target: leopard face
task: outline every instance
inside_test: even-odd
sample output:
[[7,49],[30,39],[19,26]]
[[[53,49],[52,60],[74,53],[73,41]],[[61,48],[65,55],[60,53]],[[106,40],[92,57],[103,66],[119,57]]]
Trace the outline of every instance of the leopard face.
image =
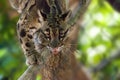
[[[66,20],[62,18],[56,19],[58,18],[54,17],[53,16],[52,21],[50,21],[51,19],[49,20],[48,18],[46,19],[45,20],[42,24],[42,26],[35,32],[34,36],[34,40],[36,48],[36,49],[39,53],[40,49],[41,48],[42,48],[41,46],[47,47],[53,54],[57,54],[63,50],[63,48],[66,44],[67,39],[68,41],[68,36],[70,29],[69,25],[68,27],[67,24],[67,20]],[[64,13],[64,18],[67,17],[67,16],[69,13],[65,14]]]
[[[17,25],[17,29],[18,37],[20,41],[20,43],[24,52],[27,62],[28,60],[27,64],[33,64],[37,62],[37,57],[36,59],[37,54],[43,53],[41,52],[44,50],[46,50],[54,54],[57,54],[61,52],[68,53],[67,50],[68,48],[70,53],[71,48],[70,50],[71,45],[71,41],[75,42],[77,38],[76,39],[75,34],[77,37],[78,31],[77,33],[78,29],[76,27],[73,31],[68,25],[67,22],[70,16],[69,17],[70,12],[68,11],[67,11],[65,3],[61,4],[56,4],[56,2],[46,2],[46,0],[24,0],[20,1],[14,0],[9,0],[11,1],[11,5],[21,14]],[[57,0],[58,1],[61,3],[62,3],[61,1]],[[75,18],[70,18],[72,19],[77,19]],[[76,12],[75,14],[77,15]],[[71,21],[74,22],[73,20]]]

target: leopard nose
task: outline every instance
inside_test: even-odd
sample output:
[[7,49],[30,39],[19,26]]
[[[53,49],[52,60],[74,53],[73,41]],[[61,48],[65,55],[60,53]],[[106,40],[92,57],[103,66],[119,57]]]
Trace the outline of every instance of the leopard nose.
[[52,54],[56,55],[57,54],[60,52],[60,47],[56,47],[58,48],[52,48],[51,50]]
[[59,40],[55,39],[56,40],[52,40],[50,44],[50,47],[54,48],[59,47],[60,43]]

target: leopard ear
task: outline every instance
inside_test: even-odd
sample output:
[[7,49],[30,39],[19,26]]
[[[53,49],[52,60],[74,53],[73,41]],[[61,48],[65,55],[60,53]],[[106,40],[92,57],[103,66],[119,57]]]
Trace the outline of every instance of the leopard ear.
[[60,18],[63,20],[68,20],[71,16],[72,11],[70,10],[68,10],[68,11],[63,14],[62,14]]
[[22,13],[23,9],[25,8],[27,3],[28,3],[28,0],[9,0],[10,3],[13,8],[19,12],[17,13]]

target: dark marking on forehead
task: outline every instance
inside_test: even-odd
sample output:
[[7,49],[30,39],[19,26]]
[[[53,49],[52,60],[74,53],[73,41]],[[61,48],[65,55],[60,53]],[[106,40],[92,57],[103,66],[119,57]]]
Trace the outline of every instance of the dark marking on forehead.
[[26,47],[31,47],[30,43],[28,42],[26,43],[25,44]]
[[48,25],[53,28],[58,27],[59,27],[60,23],[60,20],[57,18],[51,18],[46,21],[48,21]]
[[59,2],[56,0],[55,1],[55,3],[59,14],[63,13],[62,12],[62,10],[61,10]]
[[26,36],[26,32],[23,28],[20,32],[20,36],[23,37],[25,37]]
[[54,29],[52,29],[53,34],[56,36],[58,33],[57,34],[58,29],[56,28]]
[[28,38],[32,39],[34,37],[32,35],[28,34],[28,36],[27,34]]

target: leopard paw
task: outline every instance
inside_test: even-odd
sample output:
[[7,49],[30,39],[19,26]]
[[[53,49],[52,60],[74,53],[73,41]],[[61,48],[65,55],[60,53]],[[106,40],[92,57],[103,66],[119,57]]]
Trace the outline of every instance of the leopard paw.
[[34,65],[38,64],[37,61],[36,57],[34,56],[36,55],[31,55],[27,57],[26,58],[26,65],[30,66],[28,65]]

